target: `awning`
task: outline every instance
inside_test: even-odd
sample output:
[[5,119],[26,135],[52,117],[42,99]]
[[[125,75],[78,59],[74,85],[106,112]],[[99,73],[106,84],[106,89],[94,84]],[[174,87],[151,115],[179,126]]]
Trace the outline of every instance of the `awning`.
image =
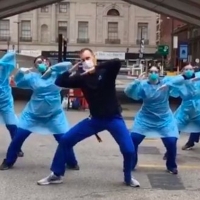
[[0,19],[12,16],[20,13],[25,12],[42,7],[48,5],[58,2],[62,1],[63,0],[1,0],[0,3]]
[[198,0],[123,0],[129,3],[133,4],[146,9],[153,11],[157,13],[164,14],[170,17],[173,17],[179,19],[188,23],[200,26],[200,1]]

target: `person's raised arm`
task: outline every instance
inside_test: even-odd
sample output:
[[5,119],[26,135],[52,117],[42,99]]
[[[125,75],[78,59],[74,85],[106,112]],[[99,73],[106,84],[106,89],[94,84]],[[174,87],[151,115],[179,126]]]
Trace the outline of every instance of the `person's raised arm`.
[[83,83],[83,75],[82,77],[79,73],[73,74],[68,71],[65,72],[57,76],[55,83],[57,86],[65,88],[81,88]]
[[183,76],[182,75],[178,75],[176,76],[167,76],[163,78],[162,82],[162,86],[157,89],[160,90],[168,88],[172,88],[170,89],[180,87],[183,83],[184,85],[184,80],[185,80]]
[[127,85],[124,91],[127,96],[135,100],[142,100],[144,97],[144,92],[142,88],[141,81],[145,79],[146,77],[146,73],[142,73],[138,78],[139,79],[136,79],[131,83]]
[[144,96],[142,87],[141,86],[141,81],[139,80],[134,80],[132,83],[128,84],[124,90],[125,94],[130,98],[134,99],[135,100],[142,100]]
[[113,77],[115,79],[117,76],[120,70],[121,66],[121,61],[118,59],[112,59],[110,60],[109,60],[105,62],[101,63],[98,65],[97,64],[97,68],[102,68],[106,70],[110,77]]
[[14,81],[16,86],[17,87],[25,89],[32,89],[31,82],[32,78],[32,74],[30,72],[32,71],[29,69],[24,69],[26,70],[20,69],[16,72],[16,73],[14,77]]
[[[8,78],[9,78],[9,77],[11,73],[16,67],[16,57],[15,53],[11,52],[7,53],[0,59],[0,64],[2,77],[0,77],[4,79],[4,80]],[[3,81],[2,79],[1,81]]]

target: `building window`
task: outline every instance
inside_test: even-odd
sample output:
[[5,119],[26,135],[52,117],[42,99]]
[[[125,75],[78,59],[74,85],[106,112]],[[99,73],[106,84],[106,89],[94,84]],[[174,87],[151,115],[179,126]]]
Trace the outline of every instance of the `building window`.
[[67,13],[68,3],[66,2],[62,2],[64,3],[59,3],[59,13]]
[[58,24],[58,34],[62,34],[65,39],[67,39],[67,21],[59,21]]
[[10,39],[10,21],[8,20],[0,20],[0,40],[3,41],[9,41]]
[[48,13],[49,11],[49,7],[47,6],[45,6],[41,8],[41,13]]
[[31,32],[31,21],[29,20],[22,20],[21,23],[21,35],[20,39],[21,41],[25,41],[29,42],[32,41]]
[[196,38],[199,34],[199,33],[198,29],[193,29],[192,32],[192,38]]
[[88,22],[80,21],[78,23],[78,39],[81,39],[85,40],[83,39],[87,40],[88,38],[88,29],[89,25]]
[[49,35],[48,26],[45,24],[44,23],[41,27],[41,42],[46,43],[50,42],[49,41]]
[[108,22],[108,39],[110,40],[114,40],[118,39],[118,22]]
[[138,23],[137,40],[138,38],[138,40],[145,39],[143,40],[148,40],[148,23]]
[[107,16],[120,16],[120,14],[118,10],[114,9],[111,9],[107,12]]

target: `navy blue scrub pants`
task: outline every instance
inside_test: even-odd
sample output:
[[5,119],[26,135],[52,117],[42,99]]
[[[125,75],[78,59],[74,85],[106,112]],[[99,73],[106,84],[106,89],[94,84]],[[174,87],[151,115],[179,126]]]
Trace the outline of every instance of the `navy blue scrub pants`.
[[120,116],[113,116],[115,117],[102,119],[96,118],[87,118],[83,120],[73,127],[67,133],[63,135],[60,141],[52,163],[51,170],[55,175],[60,176],[64,176],[65,172],[65,162],[66,152],[69,151],[79,142],[102,131],[106,130],[110,132],[110,133],[118,144],[124,159],[123,168],[124,166],[124,179],[125,183],[129,184],[131,180],[132,160],[134,153],[134,146],[132,141],[128,130],[122,117]]
[[[167,151],[167,155],[166,164],[167,169],[171,171],[172,170],[177,168],[176,160],[177,150],[177,138],[173,137],[168,137],[164,138],[161,138],[164,145]],[[145,136],[137,133],[131,133],[132,140],[134,144],[136,153],[136,155],[133,160],[133,168],[134,170],[136,166],[138,161],[138,147],[140,144],[145,138]]]
[[15,125],[10,125],[6,124],[6,127],[10,134],[11,139],[13,139],[15,135],[17,132],[17,126]]
[[188,144],[193,146],[194,144],[199,142],[200,134],[200,133],[191,133],[189,139],[187,143]]
[[[17,133],[17,129],[18,129],[16,125],[14,125],[6,124],[6,127],[10,134],[11,140],[12,140]],[[20,152],[22,152],[21,148],[19,151]]]
[[[18,153],[20,150],[24,142],[29,136],[31,133],[30,131],[19,128],[18,129],[16,134],[12,140],[8,148],[6,158],[6,163],[12,165],[15,163],[18,157]],[[72,167],[77,165],[77,160],[76,160],[74,152],[72,148],[70,150],[65,153],[65,164]],[[53,135],[56,141],[59,142],[63,134],[56,134],[54,135]]]

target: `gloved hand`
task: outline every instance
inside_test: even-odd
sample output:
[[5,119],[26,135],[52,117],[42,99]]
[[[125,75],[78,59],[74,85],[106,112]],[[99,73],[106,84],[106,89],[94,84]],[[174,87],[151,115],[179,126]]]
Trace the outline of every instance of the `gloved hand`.
[[196,78],[192,78],[191,81],[195,82],[196,81],[200,81],[200,77],[194,77]]
[[141,73],[138,77],[139,80],[143,80],[147,78],[146,72],[142,72],[144,73]]
[[34,68],[17,68],[19,71],[25,74],[27,74],[31,72],[35,71]]
[[52,68],[50,66],[41,77],[45,79],[46,78],[50,76],[52,72]]
[[164,90],[165,90],[169,87],[165,84],[163,85],[157,89],[157,91]]

